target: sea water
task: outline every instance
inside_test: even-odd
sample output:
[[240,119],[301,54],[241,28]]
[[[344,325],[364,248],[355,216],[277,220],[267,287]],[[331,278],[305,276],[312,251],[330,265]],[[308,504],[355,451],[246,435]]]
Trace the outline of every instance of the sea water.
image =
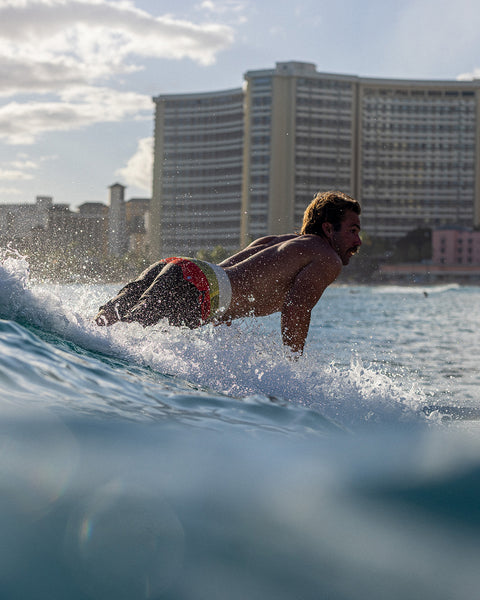
[[192,331],[172,328],[163,323],[151,328],[124,323],[101,329],[92,322],[98,308],[120,285],[50,285],[36,283],[25,259],[4,250],[0,266],[0,598],[132,600],[147,598],[210,600],[375,599],[473,599],[480,594],[480,383],[479,360],[480,288],[443,285],[424,287],[364,286],[331,286],[314,310],[305,355],[296,362],[289,360],[281,343],[278,315]]

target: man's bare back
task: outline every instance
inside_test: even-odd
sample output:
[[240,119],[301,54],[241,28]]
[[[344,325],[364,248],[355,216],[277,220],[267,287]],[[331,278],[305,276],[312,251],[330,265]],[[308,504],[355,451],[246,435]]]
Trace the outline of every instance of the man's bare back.
[[272,236],[257,240],[252,245],[220,264],[228,274],[232,287],[232,300],[229,308],[220,321],[227,321],[248,315],[257,316],[264,316],[281,311],[282,323],[282,335],[284,343],[296,352],[302,352],[309,327],[311,310],[317,303],[324,291],[340,274],[342,266],[341,259],[324,238],[314,235],[290,235]]
[[232,302],[223,320],[238,318],[248,315],[265,316],[281,310],[296,278],[303,269],[307,268],[312,277],[308,287],[317,288],[320,280],[328,285],[340,271],[341,265],[339,257],[321,237],[311,235],[305,236],[290,234],[278,236],[271,236],[259,239],[242,251],[218,265],[225,269],[232,285]]
[[[301,353],[308,333],[311,311],[327,288],[338,276],[360,245],[360,207],[356,201],[340,192],[330,192],[317,195],[305,212],[303,233],[262,237],[217,266],[204,263],[199,267],[193,259],[166,259],[154,264],[137,279],[123,288],[118,296],[102,307],[96,319],[98,325],[110,325],[119,320],[140,322],[145,325],[152,324],[167,315],[171,324],[184,324],[192,328],[206,322],[199,312],[204,310],[205,294],[202,290],[206,289],[209,310],[214,297],[208,287],[202,288],[203,268],[207,279],[213,273],[215,284],[226,275],[231,298],[224,310],[215,315],[212,311],[207,319],[218,323],[229,323],[234,319],[249,316],[264,316],[277,312],[281,313],[282,342],[294,352]],[[330,206],[330,221],[326,221],[324,205]],[[184,316],[189,303],[192,312]],[[195,269],[200,270],[200,280],[195,273]],[[325,215],[319,218],[322,209]]]

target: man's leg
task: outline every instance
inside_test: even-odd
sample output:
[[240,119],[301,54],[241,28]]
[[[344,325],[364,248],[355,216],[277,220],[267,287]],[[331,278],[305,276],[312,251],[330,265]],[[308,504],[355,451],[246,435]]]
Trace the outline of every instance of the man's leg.
[[167,264],[165,260],[161,260],[150,266],[135,280],[124,286],[116,296],[101,307],[95,319],[96,323],[101,326],[107,325],[111,325],[120,320],[122,320],[125,315],[138,301],[142,295],[152,284],[163,268]]
[[196,287],[184,279],[181,267],[175,264],[169,264],[163,268],[150,287],[143,293],[136,304],[121,319],[129,322],[136,321],[145,326],[155,325],[161,318],[167,318],[170,325],[177,326],[186,326],[190,328],[195,328],[201,325],[201,316],[200,293]]

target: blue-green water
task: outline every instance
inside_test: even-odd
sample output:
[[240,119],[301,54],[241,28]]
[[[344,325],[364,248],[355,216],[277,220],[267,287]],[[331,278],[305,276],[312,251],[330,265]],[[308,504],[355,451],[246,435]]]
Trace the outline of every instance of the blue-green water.
[[26,261],[7,257],[0,267],[0,587],[1,599],[253,599],[475,599],[480,583],[480,515],[479,362],[480,288],[449,285],[426,288],[342,286],[329,288],[314,312],[305,356],[295,364],[285,358],[280,340],[278,315],[259,320],[249,319],[226,326],[187,331],[160,326],[146,330],[134,323],[99,329],[91,322],[99,305],[119,286],[37,285],[29,282]]

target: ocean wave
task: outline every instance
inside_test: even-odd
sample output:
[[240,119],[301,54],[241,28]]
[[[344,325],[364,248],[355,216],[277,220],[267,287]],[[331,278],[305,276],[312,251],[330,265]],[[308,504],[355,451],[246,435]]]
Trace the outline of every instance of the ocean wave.
[[[327,420],[353,430],[382,426],[416,426],[432,423],[437,415],[425,415],[422,409],[425,399],[421,391],[403,382],[397,382],[374,366],[364,366],[358,357],[353,356],[349,366],[335,365],[314,349],[307,351],[298,363],[288,360],[281,342],[276,318],[239,320],[231,326],[207,327],[193,331],[160,325],[146,329],[138,324],[121,323],[109,328],[98,328],[93,320],[96,309],[110,289],[103,286],[30,286],[28,278],[28,264],[23,257],[6,256],[0,266],[0,316],[27,327],[53,346],[52,363],[59,351],[66,351],[83,360],[82,351],[90,352],[89,361],[118,360],[117,373],[122,378],[132,366],[148,370],[138,376],[137,394],[139,411],[145,410],[142,398],[149,398],[143,381],[144,373],[150,371],[180,382],[187,388],[192,385],[228,398],[241,399],[258,397],[280,399],[296,406],[315,410]],[[89,364],[92,380],[100,389],[106,387],[93,402],[98,409],[102,402],[107,413],[113,402],[109,395],[116,395],[118,404],[135,405],[134,395],[127,384],[123,393],[115,386],[108,387],[111,376],[98,371],[98,366]],[[70,381],[70,389],[77,387],[84,398],[91,392],[77,372],[78,382]]]

